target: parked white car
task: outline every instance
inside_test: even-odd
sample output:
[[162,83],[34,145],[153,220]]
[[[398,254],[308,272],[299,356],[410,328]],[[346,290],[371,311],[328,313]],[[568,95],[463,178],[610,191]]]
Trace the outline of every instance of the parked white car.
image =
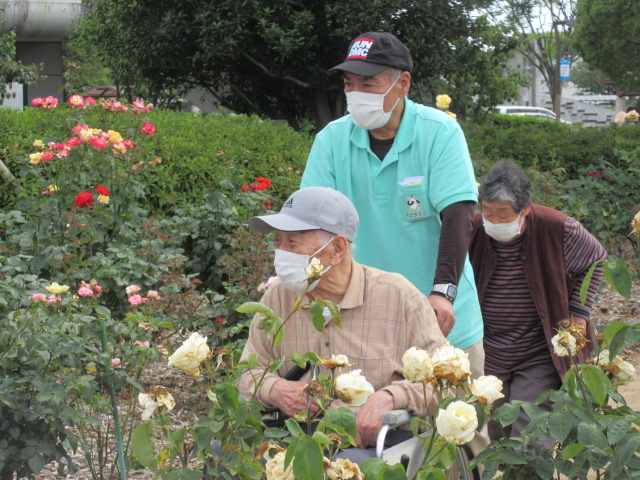
[[[524,116],[530,116],[552,120],[556,120],[556,116],[554,112],[548,109],[541,107],[520,106],[504,105],[495,107],[499,113],[504,114]],[[561,119],[561,123],[572,123],[566,120]]]

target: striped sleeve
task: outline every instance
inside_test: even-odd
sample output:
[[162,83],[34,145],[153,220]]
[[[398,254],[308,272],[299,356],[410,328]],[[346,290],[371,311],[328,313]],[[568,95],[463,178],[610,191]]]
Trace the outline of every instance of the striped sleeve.
[[565,221],[564,244],[564,253],[565,267],[568,274],[576,278],[577,280],[569,299],[569,309],[570,313],[582,318],[589,318],[597,290],[602,280],[604,268],[602,264],[598,265],[594,271],[590,282],[585,303],[581,303],[580,294],[583,282],[592,264],[598,260],[606,259],[606,251],[593,235],[592,235],[574,218],[569,217]]

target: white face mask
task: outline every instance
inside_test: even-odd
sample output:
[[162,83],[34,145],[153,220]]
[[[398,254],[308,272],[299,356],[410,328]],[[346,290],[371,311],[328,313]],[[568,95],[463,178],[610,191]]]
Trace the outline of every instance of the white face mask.
[[394,108],[400,100],[399,98],[389,112],[384,112],[384,101],[385,97],[397,82],[400,76],[398,77],[384,94],[367,93],[354,91],[346,93],[347,104],[347,108],[352,117],[353,122],[358,126],[364,129],[369,130],[380,128],[384,126],[389,120]]
[[[277,276],[284,287],[297,293],[308,292],[314,289],[321,279],[319,279],[309,285],[307,278],[306,270],[314,256],[323,250],[335,237],[326,243],[318,250],[310,255],[304,255],[277,249],[275,251],[275,255],[274,264]],[[331,265],[324,269],[321,275],[324,275],[331,267]]]
[[483,223],[486,234],[498,241],[503,242],[508,242],[520,234],[520,228],[521,226],[519,222],[522,213],[521,211],[516,220],[511,222],[494,224],[490,222],[483,217]]

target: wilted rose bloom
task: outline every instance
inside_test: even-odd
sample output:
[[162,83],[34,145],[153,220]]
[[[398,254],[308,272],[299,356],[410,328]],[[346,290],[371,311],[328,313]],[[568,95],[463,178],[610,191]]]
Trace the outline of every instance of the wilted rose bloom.
[[428,352],[417,347],[412,347],[404,353],[402,358],[403,364],[403,374],[407,380],[417,383],[425,383],[430,382],[433,378],[433,365],[431,357]]
[[317,280],[322,273],[324,268],[320,261],[317,257],[314,257],[308,267],[305,269],[305,273],[308,280]]
[[271,277],[265,282],[260,283],[260,284],[257,288],[258,291],[262,291],[265,290],[270,287],[277,278],[277,277],[273,276],[275,277]]
[[451,99],[448,95],[444,94],[446,95],[438,95],[436,98],[436,107],[441,110],[445,110],[448,109],[451,103]]
[[572,356],[576,354],[577,348],[576,340],[567,330],[562,330],[552,338],[552,344],[554,348],[554,352],[557,356],[561,357],[566,356]]
[[610,372],[613,376],[615,385],[625,385],[635,378],[636,371],[632,364],[624,360],[617,354],[611,362],[609,360],[610,354],[609,350],[605,349],[600,352],[597,364],[600,369],[606,372]]
[[374,392],[374,388],[361,373],[360,369],[348,373],[344,373],[338,376],[335,380],[335,391],[337,396],[347,404],[354,406],[362,406]]
[[350,364],[347,356],[341,354],[339,355],[333,355],[328,359],[323,358],[319,358],[320,362],[327,368],[347,368],[352,364]]
[[60,285],[56,282],[52,282],[50,286],[45,287],[45,289],[49,292],[53,294],[60,294],[65,292],[69,290],[69,286],[65,285]]
[[111,360],[111,364],[112,366],[116,366],[120,365],[121,361],[121,359],[119,358],[114,358],[112,359]]
[[626,114],[626,121],[631,122],[638,122],[639,118],[640,120],[640,115],[637,111],[633,110]]
[[132,305],[138,305],[143,303],[143,300],[141,296],[137,294],[135,295],[133,295],[128,298],[128,302]]
[[440,409],[436,419],[436,427],[437,431],[447,442],[459,445],[465,444],[472,440],[475,434],[475,430],[478,425],[477,413],[474,407],[462,401],[454,401],[448,405],[446,409]]
[[207,339],[194,331],[182,346],[177,349],[169,358],[168,363],[169,366],[174,366],[182,370],[186,373],[195,377],[200,376],[200,365],[210,358],[211,352],[207,344]]
[[157,291],[153,290],[149,290],[147,293],[147,298],[159,299],[160,297]]
[[460,381],[466,379],[470,374],[470,363],[468,359],[468,354],[462,350],[454,347],[450,344],[445,344],[436,350],[432,357],[434,372],[435,377],[446,379],[455,386]]
[[295,477],[293,473],[293,467],[291,463],[285,471],[284,464],[286,453],[286,451],[281,451],[268,460],[267,461],[265,467],[267,480],[295,480]]
[[128,296],[139,293],[141,291],[141,287],[140,287],[136,285],[131,285],[127,287],[126,288],[125,290]]
[[470,383],[470,390],[478,399],[481,404],[485,406],[490,406],[497,400],[505,397],[502,393],[503,382],[495,376],[489,375],[487,376],[482,376]]
[[640,211],[638,211],[634,217],[633,221],[631,222],[632,232],[634,234],[639,237],[640,237]]
[[170,412],[175,406],[175,402],[172,396],[167,389],[161,386],[156,386],[150,390],[149,394],[139,393],[138,398],[139,404],[144,408],[144,412],[142,413],[141,418],[144,421],[148,420],[159,406],[163,406]]
[[324,473],[332,480],[364,480],[364,475],[360,470],[358,465],[347,459],[340,458],[333,462],[329,462],[329,465],[324,461]]

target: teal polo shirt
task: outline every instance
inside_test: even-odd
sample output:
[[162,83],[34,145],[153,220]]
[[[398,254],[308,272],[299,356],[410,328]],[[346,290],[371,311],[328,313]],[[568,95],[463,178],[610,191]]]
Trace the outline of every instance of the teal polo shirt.
[[[348,115],[329,124],[315,138],[302,179],[301,187],[318,186],[332,187],[349,197],[358,211],[360,223],[356,240],[355,258],[360,263],[384,270],[402,274],[428,296],[432,288],[436,266],[441,228],[440,213],[448,205],[462,201],[477,201],[477,185],[464,135],[456,120],[445,113],[405,99],[405,108],[399,130],[390,150],[382,162],[370,149],[368,131],[356,126]],[[483,324],[472,270],[467,257],[458,288],[458,295],[454,305],[456,324],[447,339],[457,348],[466,348],[480,341],[483,335]]]

